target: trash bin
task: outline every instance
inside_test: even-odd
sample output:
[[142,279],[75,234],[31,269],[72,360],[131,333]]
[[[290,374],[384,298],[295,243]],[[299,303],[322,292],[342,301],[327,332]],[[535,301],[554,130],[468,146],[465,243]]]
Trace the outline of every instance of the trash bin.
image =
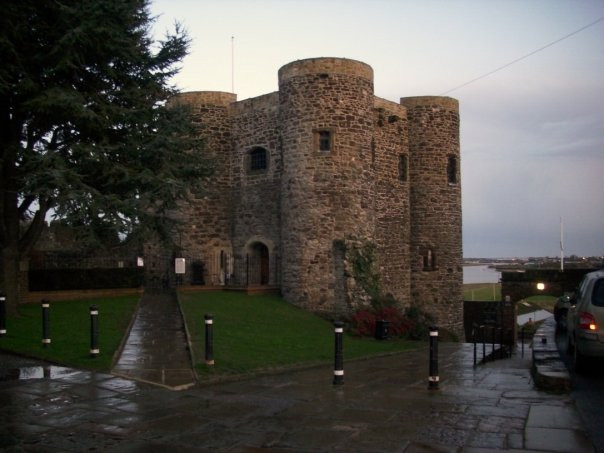
[[388,333],[389,335],[388,329],[390,322],[385,320],[377,320],[376,323],[375,338],[378,340],[384,340],[388,339]]

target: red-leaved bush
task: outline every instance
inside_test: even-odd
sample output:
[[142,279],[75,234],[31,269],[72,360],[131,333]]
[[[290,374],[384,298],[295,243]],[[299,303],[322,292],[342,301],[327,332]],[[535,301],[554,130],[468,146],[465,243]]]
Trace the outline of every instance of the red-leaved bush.
[[376,322],[379,320],[389,321],[388,327],[389,337],[403,337],[413,339],[422,339],[427,335],[428,329],[427,327],[431,320],[430,316],[415,308],[408,309],[404,312],[399,308],[392,306],[388,306],[375,309],[361,309],[353,314],[351,321],[353,333],[362,336],[375,336]]
[[362,309],[355,312],[352,317],[352,324],[354,331],[357,335],[364,336],[373,336],[375,332],[376,320],[375,314],[373,311],[366,309]]

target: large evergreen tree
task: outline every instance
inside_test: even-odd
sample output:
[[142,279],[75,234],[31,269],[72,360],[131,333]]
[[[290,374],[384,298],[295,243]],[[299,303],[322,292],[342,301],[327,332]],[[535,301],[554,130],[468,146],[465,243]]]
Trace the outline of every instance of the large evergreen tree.
[[160,42],[152,41],[150,29],[152,23],[147,0],[4,0],[0,17],[0,243],[2,254],[0,289],[7,293],[10,311],[15,311],[18,294],[17,278],[20,259],[29,252],[40,234],[49,213],[83,227],[92,239],[97,231],[112,229],[125,233],[159,219],[207,174],[208,165],[198,155],[200,148],[193,136],[187,112],[183,108],[167,107],[166,102],[175,92],[169,81],[188,49],[188,37],[178,25]]

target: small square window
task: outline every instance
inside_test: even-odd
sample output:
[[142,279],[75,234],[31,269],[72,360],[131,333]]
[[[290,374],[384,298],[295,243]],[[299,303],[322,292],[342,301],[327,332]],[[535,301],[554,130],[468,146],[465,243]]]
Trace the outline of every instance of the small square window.
[[320,131],[318,132],[319,138],[319,151],[326,152],[330,152],[332,147],[331,132],[329,131]]
[[263,170],[267,169],[267,153],[266,149],[258,147],[251,150],[249,154],[249,163],[250,161],[249,167],[250,171],[256,171]]

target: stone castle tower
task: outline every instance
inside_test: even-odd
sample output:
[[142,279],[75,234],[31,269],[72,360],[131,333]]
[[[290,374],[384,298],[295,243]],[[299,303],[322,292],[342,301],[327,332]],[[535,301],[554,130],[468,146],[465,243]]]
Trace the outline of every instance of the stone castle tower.
[[416,304],[436,315],[439,325],[461,333],[462,317],[462,261],[459,123],[458,102],[453,98],[433,96],[402,98],[399,104],[373,96],[373,69],[362,62],[338,58],[317,58],[292,62],[279,69],[279,91],[238,102],[234,94],[218,92],[184,92],[176,99],[191,106],[215,166],[214,174],[207,182],[207,192],[182,208],[183,227],[178,239],[188,264],[187,277],[194,284],[279,288],[286,301],[314,311],[348,312],[368,302],[371,277],[379,276],[379,292],[392,295],[404,306]]

